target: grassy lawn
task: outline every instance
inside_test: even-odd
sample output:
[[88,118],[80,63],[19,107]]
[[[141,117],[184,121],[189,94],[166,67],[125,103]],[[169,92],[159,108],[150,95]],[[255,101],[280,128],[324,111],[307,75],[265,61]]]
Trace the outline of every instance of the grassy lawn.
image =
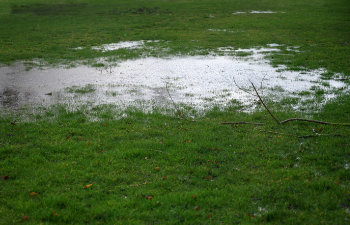
[[[113,119],[116,112],[103,106],[94,108],[89,111],[79,110],[73,112],[59,105],[32,114],[32,120],[21,119],[21,113],[8,114],[0,111],[0,224],[348,224],[350,219],[350,127],[300,122],[279,125],[262,109],[248,114],[234,106],[221,110],[213,109],[194,121],[185,120],[175,115],[127,110],[120,120]],[[290,69],[307,69],[324,68],[328,70],[328,79],[336,73],[342,73],[347,80],[350,74],[350,6],[347,0],[180,0],[176,1],[156,0],[121,0],[117,1],[95,0],[45,1],[41,0],[0,0],[0,63],[7,64],[22,60],[40,60],[49,64],[68,64],[73,61],[88,62],[99,57],[128,58],[140,57],[138,51],[115,50],[110,52],[94,51],[88,47],[122,41],[159,40],[168,50],[167,55],[207,54],[214,49],[224,46],[239,48],[259,47],[271,43],[285,44],[280,51],[270,56],[273,64],[284,64]],[[336,123],[350,123],[350,95],[342,95],[326,104],[321,111],[308,113],[308,118]],[[295,117],[306,117],[303,112],[281,111],[277,103],[270,107],[280,120]],[[223,121],[240,121],[263,122],[265,125],[222,125]],[[231,14],[237,11],[248,12],[253,10],[278,12],[271,14]],[[91,86],[77,87],[71,92],[89,93],[94,90]],[[300,52],[286,52],[286,46],[300,46]],[[213,32],[209,29],[229,30],[233,32]],[[97,120],[92,122],[88,114],[94,114]],[[151,52],[155,57],[161,53]],[[81,51],[72,48],[84,47]]]
[[[16,123],[9,119],[1,119],[0,139],[1,149],[0,171],[2,176],[8,175],[7,179],[0,179],[1,224],[12,224],[24,222],[31,224],[179,224],[237,224],[241,223],[304,224],[346,224],[349,217],[349,171],[350,127],[318,125],[306,123],[292,123],[279,126],[264,111],[247,115],[230,108],[225,112],[211,111],[204,117],[195,122],[170,117],[155,113],[149,114],[128,111],[128,117],[118,120],[112,120],[109,113],[100,112],[100,122],[90,122],[83,112],[68,112],[63,108],[48,112],[36,122]],[[337,122],[350,121],[350,97],[345,97],[328,105],[313,118]],[[230,126],[220,124],[221,121],[265,121],[263,126],[242,125]],[[291,113],[277,113],[280,119],[295,116]],[[316,134],[324,135],[317,137],[296,137]],[[343,104],[338,111],[333,110]]]
[[[186,0],[174,1],[152,0],[120,0],[116,1],[106,0],[72,0],[51,2],[43,0],[0,0],[0,62],[7,63],[17,60],[43,59],[52,62],[88,59],[111,54],[98,52],[87,49],[83,51],[75,51],[71,48],[93,46],[108,43],[136,40],[157,40],[170,41],[167,45],[171,54],[184,54],[199,50],[205,50],[225,46],[242,47],[246,48],[259,46],[271,43],[284,44],[290,46],[300,46],[301,53],[288,55],[281,53],[274,56],[274,64],[282,63],[294,69],[299,67],[312,68],[326,68],[333,72],[350,72],[350,66],[348,58],[350,54],[350,26],[349,15],[350,7],[347,0],[285,0],[281,1],[273,0],[251,0],[247,1],[229,0]],[[271,10],[279,13],[269,14],[247,14],[231,15],[237,11],[250,11],[257,10],[263,11]],[[208,29],[226,29],[233,32],[212,32]],[[122,51],[119,57],[137,57]]]

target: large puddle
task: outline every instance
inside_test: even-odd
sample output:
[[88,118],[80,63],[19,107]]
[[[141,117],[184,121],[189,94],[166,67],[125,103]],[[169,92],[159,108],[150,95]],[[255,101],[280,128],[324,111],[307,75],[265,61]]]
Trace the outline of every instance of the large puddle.
[[[244,105],[251,105],[257,98],[249,94],[251,87],[250,81],[256,85],[264,96],[276,101],[292,97],[298,101],[293,101],[294,107],[300,107],[313,99],[316,91],[322,92],[322,101],[332,98],[335,94],[348,89],[347,85],[341,81],[329,80],[325,81],[321,79],[322,69],[303,72],[287,71],[282,67],[272,67],[264,55],[279,50],[274,43],[265,48],[255,49],[244,49],[222,48],[218,50],[224,55],[173,57],[165,58],[144,58],[117,62],[112,66],[97,68],[86,66],[80,66],[73,68],[49,68],[41,69],[35,68],[27,71],[23,63],[16,63],[10,66],[0,68],[0,107],[16,110],[24,106],[49,106],[53,104],[66,104],[71,106],[113,104],[123,109],[129,106],[134,106],[149,111],[156,107],[173,107],[173,103],[190,106],[197,110],[207,109],[215,106],[224,107],[237,101]],[[135,42],[128,45],[114,44],[111,47],[134,47],[140,44]],[[227,53],[249,55],[244,57],[225,55]],[[110,46],[104,45],[98,50],[107,50]]]

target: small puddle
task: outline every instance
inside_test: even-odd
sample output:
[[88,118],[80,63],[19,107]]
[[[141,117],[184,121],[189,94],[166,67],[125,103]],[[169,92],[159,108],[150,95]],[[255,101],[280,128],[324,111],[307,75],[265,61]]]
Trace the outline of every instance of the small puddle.
[[[91,48],[94,50],[101,51],[103,52],[112,51],[120,49],[135,49],[145,47],[143,46],[147,43],[156,43],[160,41],[146,41],[142,40],[140,41],[131,41],[121,42],[117,43],[105,44],[101,46],[95,46]],[[81,49],[81,47],[79,47],[75,49]]]
[[208,29],[208,31],[213,32],[220,32],[235,33],[239,33],[246,32],[241,30],[236,30],[222,29]]
[[267,14],[282,13],[286,13],[284,12],[277,12],[268,10],[266,11],[260,11],[253,10],[249,11],[237,11],[233,13],[232,14],[232,15],[247,14]]
[[[245,57],[223,55],[171,57],[167,58],[156,58],[152,57],[118,62],[113,66],[106,68],[97,68],[86,66],[80,66],[73,68],[49,68],[41,69],[35,68],[27,71],[23,63],[16,63],[10,66],[0,67],[0,108],[18,109],[24,106],[35,106],[39,105],[48,106],[55,104],[67,104],[71,106],[112,104],[124,109],[130,106],[135,106],[149,112],[155,107],[164,107],[169,108],[173,107],[170,95],[177,104],[184,104],[192,107],[197,110],[209,109],[215,106],[224,107],[230,104],[233,100],[238,101],[244,105],[251,105],[256,99],[244,90],[251,88],[249,80],[259,87],[265,96],[272,96],[274,101],[290,97],[299,98],[297,105],[303,104],[302,99],[313,99],[312,90],[323,90],[325,100],[335,96],[334,92],[340,89],[347,90],[347,85],[340,81],[328,80],[326,86],[321,79],[321,75],[325,70],[315,70],[303,72],[286,71],[284,67],[272,67],[269,62],[264,56],[272,52],[279,51],[276,44],[271,44],[267,48],[251,49],[221,48],[217,50],[223,54],[250,53]],[[130,42],[129,48],[138,46],[138,42]],[[309,95],[299,95],[310,91]],[[127,46],[124,44],[114,47]],[[109,49],[104,46],[100,49]]]

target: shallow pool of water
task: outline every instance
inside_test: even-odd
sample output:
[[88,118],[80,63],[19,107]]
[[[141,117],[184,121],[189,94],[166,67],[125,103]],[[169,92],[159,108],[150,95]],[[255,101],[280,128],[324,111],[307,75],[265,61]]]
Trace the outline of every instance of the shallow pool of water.
[[316,88],[324,91],[326,99],[334,97],[333,91],[340,89],[347,89],[347,85],[340,81],[327,81],[327,86],[321,79],[322,69],[304,72],[286,71],[283,67],[273,68],[264,56],[275,51],[280,51],[275,43],[266,48],[254,49],[244,49],[224,48],[218,50],[224,53],[231,52],[249,52],[251,56],[243,57],[209,55],[211,56],[193,56],[158,58],[151,57],[117,62],[116,65],[103,68],[97,68],[86,66],[80,66],[73,68],[49,68],[41,69],[35,68],[28,71],[22,63],[16,63],[10,66],[0,68],[0,107],[4,108],[17,109],[23,106],[31,106],[40,105],[49,106],[53,104],[67,104],[73,106],[111,104],[125,108],[129,106],[136,106],[148,111],[155,107],[173,107],[171,97],[176,104],[184,104],[199,110],[206,109],[216,106],[223,107],[228,105],[233,100],[239,101],[244,105],[251,105],[256,99],[252,94],[250,81],[254,83],[265,96],[273,96],[274,100],[279,100],[286,97],[312,98],[312,95],[300,97],[300,93]]

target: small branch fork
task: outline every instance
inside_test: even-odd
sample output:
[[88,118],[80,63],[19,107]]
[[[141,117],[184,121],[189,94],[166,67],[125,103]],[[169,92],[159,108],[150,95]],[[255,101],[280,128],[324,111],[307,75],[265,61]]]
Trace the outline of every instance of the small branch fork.
[[[257,90],[254,84],[249,80],[259,100],[270,115],[278,125],[282,125],[289,122],[296,121],[300,121],[313,123],[317,123],[327,125],[333,125],[346,126],[350,126],[350,124],[348,123],[334,123],[322,121],[306,119],[302,118],[292,118],[281,121],[273,114],[265,103],[260,95]],[[224,122],[220,124],[229,124],[233,125],[242,124],[264,125],[264,123],[258,123],[250,122],[241,121],[237,122]],[[237,84],[234,79],[234,82],[239,89],[247,93],[252,94],[245,90],[237,85]],[[309,137],[314,137],[315,135],[313,135],[311,136],[306,136]],[[316,136],[322,136],[320,135],[316,135]]]
[[281,124],[281,123],[273,114],[269,109],[262,99],[257,90],[254,84],[250,81],[249,81],[251,84],[254,90],[260,101],[271,116],[276,122],[277,124]]

